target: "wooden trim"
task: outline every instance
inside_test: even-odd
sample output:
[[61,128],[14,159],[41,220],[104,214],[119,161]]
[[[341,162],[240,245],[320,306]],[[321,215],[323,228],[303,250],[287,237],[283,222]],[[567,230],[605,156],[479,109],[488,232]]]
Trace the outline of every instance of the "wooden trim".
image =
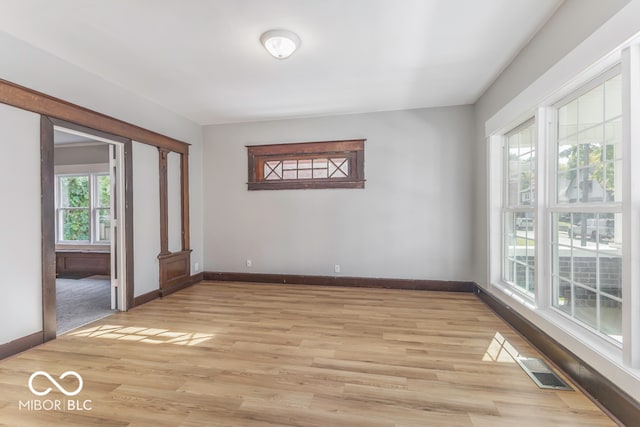
[[171,294],[196,284],[203,281],[203,272],[191,276],[187,279],[178,283],[176,283],[170,286],[160,290],[159,293],[160,297],[164,297]]
[[[364,188],[365,183],[364,174],[364,139],[356,140],[330,141],[282,144],[276,144],[253,146],[247,146],[248,170],[248,190],[320,189],[353,188]],[[335,178],[280,179],[265,179],[264,172],[265,165],[271,161],[282,162],[287,160],[320,159],[334,158],[343,157],[347,159],[349,169],[345,177]]]
[[301,154],[312,154],[323,153],[352,151],[363,150],[366,139],[356,139],[352,140],[341,140],[313,142],[291,143],[272,144],[260,145],[250,145],[246,146],[255,156],[272,155],[287,155],[292,153]]
[[134,307],[135,303],[134,294],[135,290],[134,275],[134,211],[133,196],[134,192],[133,183],[133,155],[132,150],[133,144],[131,140],[127,140],[124,144],[124,156],[125,202],[125,240],[126,260],[125,271],[127,287],[126,292],[127,308]]
[[276,283],[306,285],[340,286],[349,287],[380,288],[415,290],[443,291],[452,292],[474,292],[475,288],[474,282],[429,280],[372,278],[358,277],[326,276],[304,275],[272,274],[225,272],[204,272],[204,280],[211,281],[223,281],[269,283]]
[[41,116],[40,125],[41,181],[41,254],[42,276],[42,300],[43,328],[42,337],[44,343],[56,338],[56,265],[55,242],[55,206],[54,145],[54,135],[53,122],[47,117]]
[[54,126],[62,127],[71,130],[73,130],[87,134],[122,143],[126,143],[129,139],[106,132],[90,128],[91,127],[83,126],[78,124],[55,118],[49,116],[49,119],[53,122]]
[[190,257],[191,251],[181,251],[158,256],[160,275],[160,288],[161,290],[172,287],[177,284],[180,284],[187,280],[190,276]]
[[182,228],[182,250],[186,251],[190,249],[190,234],[189,201],[190,197],[189,190],[189,158],[188,154],[180,154],[181,166],[181,184],[182,192],[181,190]]
[[39,92],[4,80],[0,79],[0,102],[9,105],[50,117],[63,120],[93,129],[114,134],[119,136],[180,153],[188,153],[188,144],[183,142],[120,120]]
[[41,331],[17,339],[7,343],[0,345],[0,360],[14,355],[29,349],[38,345],[43,344],[44,340],[43,339],[44,333]]
[[159,290],[154,290],[147,293],[141,295],[134,298],[134,304],[130,307],[134,308],[156,299],[161,296]]
[[636,425],[640,411],[640,403],[576,355],[520,314],[516,312],[503,302],[476,285],[476,295],[495,312],[520,333],[554,363],[557,367],[565,373],[601,406],[620,422],[625,425]]
[[103,275],[111,276],[111,254],[107,251],[61,251],[59,250],[55,252],[56,260],[55,264],[56,272],[56,277],[67,274]]
[[275,190],[298,189],[360,189],[364,188],[365,180],[339,180],[325,180],[321,182],[311,180],[301,181],[274,181],[252,182],[247,182],[248,190]]
[[160,228],[159,232],[161,248],[159,256],[164,256],[171,253],[168,249],[168,169],[168,151],[161,148],[159,148],[159,192],[160,202],[159,200]]

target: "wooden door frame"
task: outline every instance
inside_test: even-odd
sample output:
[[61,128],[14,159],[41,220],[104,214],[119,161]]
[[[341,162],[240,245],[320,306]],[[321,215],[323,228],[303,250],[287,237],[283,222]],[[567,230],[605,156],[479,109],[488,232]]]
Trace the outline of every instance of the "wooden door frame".
[[55,210],[54,145],[54,126],[60,127],[111,140],[124,145],[124,170],[125,192],[124,196],[125,210],[124,218],[125,230],[125,252],[127,293],[126,307],[133,307],[134,297],[133,228],[133,209],[132,160],[131,155],[132,143],[130,139],[93,129],[63,120],[41,115],[41,201],[42,255],[43,337],[44,342],[54,339],[56,335],[56,269],[55,236]]

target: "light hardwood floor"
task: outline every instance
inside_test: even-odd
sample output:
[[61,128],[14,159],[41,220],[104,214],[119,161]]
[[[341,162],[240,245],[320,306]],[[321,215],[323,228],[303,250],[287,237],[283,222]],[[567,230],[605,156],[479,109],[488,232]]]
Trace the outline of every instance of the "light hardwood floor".
[[[205,282],[124,313],[119,313],[62,336],[56,340],[0,362],[0,424],[20,426],[77,426],[100,425],[123,426],[333,426],[356,427],[492,426],[603,426],[616,425],[579,391],[539,390],[509,355],[540,356],[527,343],[473,295],[399,290]],[[82,375],[84,386],[78,395],[68,398],[41,374],[33,379],[33,389],[40,392],[51,386],[52,392],[42,397],[33,396],[28,386],[29,377],[36,371],[46,371],[69,392],[79,387],[72,375],[59,381],[60,374],[70,370]],[[19,407],[34,400],[67,403],[88,401],[87,410],[39,411]]]

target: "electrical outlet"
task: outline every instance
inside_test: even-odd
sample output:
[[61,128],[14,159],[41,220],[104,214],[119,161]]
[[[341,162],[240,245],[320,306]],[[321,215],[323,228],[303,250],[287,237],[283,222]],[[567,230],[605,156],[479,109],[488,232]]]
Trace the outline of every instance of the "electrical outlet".
[[250,268],[251,266],[252,268],[252,261],[251,259],[247,259],[246,262],[246,266]]
[[195,263],[194,266],[195,273],[196,272],[200,271],[199,270],[199,263]]
[[336,273],[340,273],[341,271],[341,266],[339,264],[335,264],[334,268],[334,272]]

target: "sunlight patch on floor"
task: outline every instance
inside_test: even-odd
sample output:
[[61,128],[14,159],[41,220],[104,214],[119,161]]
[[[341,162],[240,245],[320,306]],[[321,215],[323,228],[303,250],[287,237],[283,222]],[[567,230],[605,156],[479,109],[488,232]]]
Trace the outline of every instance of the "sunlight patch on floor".
[[102,325],[81,330],[68,334],[71,336],[97,338],[112,339],[141,342],[151,344],[168,344],[194,346],[211,339],[216,335],[191,332],[179,332],[156,328],[134,327],[129,326],[125,327],[118,325]]
[[488,361],[502,363],[516,363],[516,358],[520,356],[517,350],[511,345],[507,339],[502,336],[499,332],[496,332],[485,353],[482,359],[484,361]]

